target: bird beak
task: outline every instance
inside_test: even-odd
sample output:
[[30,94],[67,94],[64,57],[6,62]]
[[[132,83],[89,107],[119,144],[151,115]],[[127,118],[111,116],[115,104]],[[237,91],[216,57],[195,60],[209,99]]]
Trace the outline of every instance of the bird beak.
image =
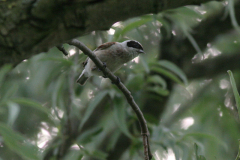
[[139,50],[138,53],[142,53],[144,54],[146,53],[142,50]]

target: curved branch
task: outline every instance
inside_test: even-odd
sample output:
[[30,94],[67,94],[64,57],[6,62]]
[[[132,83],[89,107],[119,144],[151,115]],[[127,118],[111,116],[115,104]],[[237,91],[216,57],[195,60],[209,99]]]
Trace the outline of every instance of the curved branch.
[[78,48],[83,51],[84,54],[88,55],[88,56],[96,65],[103,73],[105,75],[121,90],[130,105],[136,114],[140,123],[142,137],[143,137],[144,152],[145,156],[145,160],[148,160],[152,158],[152,155],[150,150],[149,141],[148,139],[149,133],[146,120],[145,119],[140,109],[134,100],[132,95],[131,94],[131,93],[125,86],[122,82],[118,83],[118,78],[106,67],[103,64],[96,56],[92,51],[79,41],[75,39],[73,40],[71,40],[68,44],[76,46]]

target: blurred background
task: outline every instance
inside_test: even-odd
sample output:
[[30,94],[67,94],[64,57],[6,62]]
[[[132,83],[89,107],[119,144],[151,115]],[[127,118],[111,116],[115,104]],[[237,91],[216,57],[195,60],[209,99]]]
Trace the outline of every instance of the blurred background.
[[[240,74],[239,70],[240,32],[237,22],[240,18],[234,15],[240,15],[240,4],[236,3],[234,11],[233,0],[228,1],[207,3],[200,6],[188,6],[166,11],[158,14],[145,15],[116,23],[107,31],[95,31],[83,37],[77,38],[92,50],[103,43],[114,41],[121,42],[128,39],[137,40],[142,44],[146,54],[141,55],[123,66],[116,74],[131,92],[136,102],[141,109],[148,123],[150,134],[150,143],[154,160],[210,160],[235,159],[238,152],[238,140],[240,136],[239,119],[236,104],[227,71],[232,70],[237,86],[239,86]],[[94,76],[83,87],[75,83],[83,68],[81,64],[87,57],[73,46],[63,45],[70,54],[65,57],[57,48],[53,48],[46,53],[42,53],[24,61],[14,68],[8,65],[1,68],[0,73],[0,160],[33,160],[37,159],[54,160],[62,159],[67,160],[124,160],[128,159],[135,160],[143,159],[143,148],[139,125],[137,118],[123,95],[116,86],[102,81],[101,77]]]

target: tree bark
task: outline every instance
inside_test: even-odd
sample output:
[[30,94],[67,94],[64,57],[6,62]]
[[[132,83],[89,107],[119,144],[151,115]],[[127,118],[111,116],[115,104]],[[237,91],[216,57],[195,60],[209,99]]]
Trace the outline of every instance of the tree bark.
[[126,20],[128,18],[145,14],[162,12],[161,11],[187,5],[198,5],[202,3],[210,1],[211,0],[181,0],[177,1],[173,0],[123,0],[119,1],[105,0],[57,0],[53,1],[45,0],[13,0],[9,1],[1,1],[0,4],[0,61],[0,67],[5,64],[8,63],[15,65],[21,62],[21,61],[41,52],[45,52],[52,47],[65,42],[76,37],[81,36],[95,30],[108,30],[112,24],[118,21]]

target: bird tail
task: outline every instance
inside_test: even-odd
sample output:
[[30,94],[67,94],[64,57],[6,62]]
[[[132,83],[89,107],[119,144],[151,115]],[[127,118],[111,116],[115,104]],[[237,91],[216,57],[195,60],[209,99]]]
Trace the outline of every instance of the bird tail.
[[87,77],[84,73],[84,71],[79,77],[77,80],[77,83],[81,84],[79,85],[84,85],[89,78],[90,77]]

